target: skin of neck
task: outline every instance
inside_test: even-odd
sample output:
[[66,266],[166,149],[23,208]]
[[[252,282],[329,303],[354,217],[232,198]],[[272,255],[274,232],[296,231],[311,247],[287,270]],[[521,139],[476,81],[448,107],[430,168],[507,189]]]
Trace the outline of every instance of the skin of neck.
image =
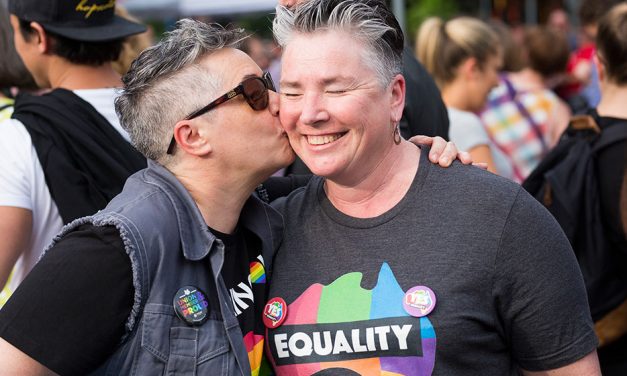
[[597,111],[600,116],[619,118],[623,119],[627,119],[627,106],[625,105],[627,102],[627,85],[619,85],[610,80],[605,79],[600,82],[601,95],[601,99],[597,107]]
[[207,225],[213,229],[228,234],[233,232],[239,220],[242,208],[256,187],[268,178],[269,174],[255,173],[248,171],[239,171],[225,168],[216,161],[206,157],[200,158],[191,156],[168,168],[188,191],[196,203]]
[[388,211],[401,201],[408,191],[415,177],[419,163],[420,149],[403,139],[400,145],[392,145],[378,164],[372,169],[362,174],[358,180],[347,184],[336,179],[325,179],[325,189],[327,196],[335,208],[347,215],[359,218],[370,218],[378,216]]
[[457,77],[455,80],[442,86],[441,93],[443,101],[447,107],[451,107],[460,110],[464,111],[468,111],[470,106],[469,106],[467,98],[468,98],[468,92],[465,86],[459,80]]
[[508,74],[509,79],[518,87],[531,90],[532,89],[542,89],[547,88],[546,82],[542,76],[537,72],[530,68],[525,68],[517,72],[513,72]]
[[80,65],[72,63],[58,56],[50,56],[46,72],[50,88],[64,88],[69,90],[92,89],[120,87],[122,86],[120,75],[113,69],[110,62],[97,66]]

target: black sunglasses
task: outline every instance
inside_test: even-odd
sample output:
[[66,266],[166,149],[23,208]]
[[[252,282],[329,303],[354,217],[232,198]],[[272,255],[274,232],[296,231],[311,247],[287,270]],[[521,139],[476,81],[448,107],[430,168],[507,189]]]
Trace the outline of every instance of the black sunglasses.
[[[219,105],[224,103],[240,94],[243,95],[246,101],[252,109],[258,111],[266,109],[269,103],[269,97],[268,90],[276,91],[272,78],[269,72],[265,72],[261,77],[250,77],[241,82],[238,86],[219,97],[205,106],[185,117],[185,120],[190,120],[205,114]],[[173,136],[167,150],[167,154],[172,154],[176,142]]]

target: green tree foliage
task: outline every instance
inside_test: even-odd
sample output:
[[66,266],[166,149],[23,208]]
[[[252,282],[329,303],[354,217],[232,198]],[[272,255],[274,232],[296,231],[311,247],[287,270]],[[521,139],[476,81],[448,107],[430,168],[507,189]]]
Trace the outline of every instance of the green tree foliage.
[[436,16],[446,19],[450,18],[458,13],[459,9],[456,0],[406,0],[407,12],[407,36],[412,42],[415,41],[417,30],[422,22],[429,17]]

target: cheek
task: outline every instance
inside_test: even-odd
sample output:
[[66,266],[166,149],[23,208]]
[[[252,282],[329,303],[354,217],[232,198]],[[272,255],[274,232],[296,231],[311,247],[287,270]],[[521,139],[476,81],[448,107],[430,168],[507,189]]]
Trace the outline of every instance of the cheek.
[[282,98],[280,101],[279,119],[282,126],[287,132],[292,131],[296,128],[296,123],[299,117],[299,112],[295,105],[286,100]]

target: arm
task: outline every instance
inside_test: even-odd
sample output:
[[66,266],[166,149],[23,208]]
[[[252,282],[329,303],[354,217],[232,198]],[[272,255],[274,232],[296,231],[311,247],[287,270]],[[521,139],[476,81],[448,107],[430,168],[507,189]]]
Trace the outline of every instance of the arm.
[[552,114],[554,115],[549,118],[549,130],[550,134],[549,147],[552,148],[557,144],[561,136],[568,126],[571,115],[570,110],[566,104],[559,100],[555,109]]
[[595,350],[581,359],[566,366],[555,369],[545,371],[533,372],[523,370],[523,375],[528,376],[575,376],[573,375],[582,376],[600,376],[601,374],[597,354]]
[[[88,374],[102,364],[117,347],[126,330],[125,325],[134,302],[134,292],[131,262],[116,227],[98,227],[83,225],[66,235],[39,261],[0,311],[0,375],[40,375],[45,370],[40,364],[59,374]],[[89,333],[87,341],[85,333]]]
[[[546,209],[524,191],[519,190],[502,231],[495,266],[493,290],[498,317],[502,318],[503,330],[510,345],[512,358],[523,370],[535,372],[539,375],[598,375],[594,371],[597,366],[596,351],[598,343],[590,313],[584,283],[579,266],[568,240],[555,220]],[[532,376],[536,373],[525,373]]]
[[56,374],[15,347],[8,342],[1,338],[0,339],[0,364],[2,364],[2,368],[0,371],[0,375],[13,375],[36,376],[56,375]]
[[32,228],[32,213],[30,210],[16,207],[0,206],[0,234],[3,234],[0,238],[0,287],[4,287],[17,260],[22,253],[28,246],[30,240]]

